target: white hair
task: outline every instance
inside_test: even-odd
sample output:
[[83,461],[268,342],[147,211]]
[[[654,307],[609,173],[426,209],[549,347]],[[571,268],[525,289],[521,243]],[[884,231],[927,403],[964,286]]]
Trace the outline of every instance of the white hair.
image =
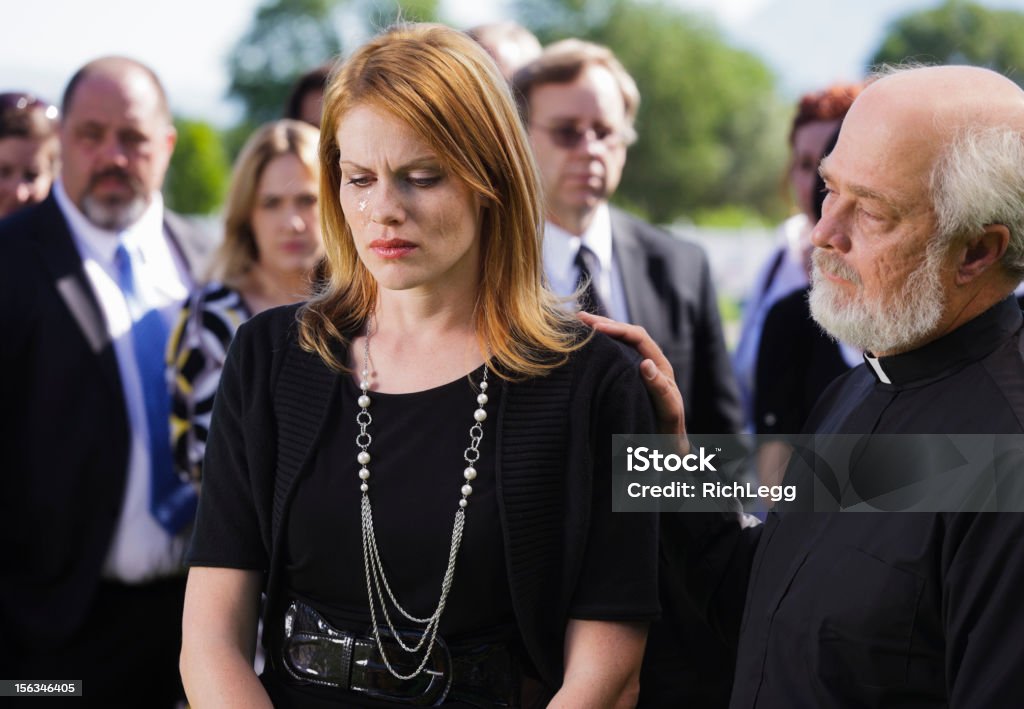
[[[952,247],[957,240],[979,234],[987,224],[1005,225],[1010,233],[1008,248],[1001,262],[1007,273],[1017,279],[1024,279],[1024,134],[1020,130],[1005,126],[969,126],[962,128],[940,154],[930,174],[930,191],[937,222],[939,240],[947,247]],[[915,62],[873,66],[869,82],[934,65]]]
[[933,168],[930,183],[933,206],[936,215],[939,238],[949,247],[959,238],[979,234],[987,224],[1005,225],[1010,233],[1009,246],[1001,262],[1006,271],[1016,278],[1024,278],[1024,134],[1009,127],[969,127],[960,131],[939,157]]

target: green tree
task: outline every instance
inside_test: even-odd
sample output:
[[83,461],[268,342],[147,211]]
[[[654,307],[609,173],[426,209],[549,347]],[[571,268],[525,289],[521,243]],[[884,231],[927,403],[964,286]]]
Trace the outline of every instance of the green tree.
[[695,217],[716,210],[736,211],[740,206],[774,220],[786,211],[778,185],[786,160],[786,120],[790,108],[777,97],[774,76],[764,63],[752,54],[729,46],[711,20],[662,3],[619,0],[543,2],[539,0],[519,0],[518,16],[546,42],[573,35],[609,46],[638,83],[642,99],[637,124],[639,139],[630,149],[623,181],[614,201],[659,222]]
[[341,44],[335,20],[341,2],[337,0],[268,0],[257,9],[252,25],[234,48],[229,58],[230,83],[229,94],[243,102],[246,119],[255,125],[279,117],[291,83],[301,73],[325,62],[340,52]]
[[205,122],[176,118],[175,125],[178,135],[177,142],[164,185],[164,196],[169,207],[184,214],[210,214],[220,207],[225,195],[230,175],[230,166],[220,135],[215,128]]
[[1024,79],[1020,71],[1024,64],[1024,12],[990,9],[978,4],[961,0],[948,0],[937,8],[911,13],[895,21],[889,28],[878,49],[871,59],[871,64],[896,63],[911,61],[946,64],[968,64],[986,67],[1005,74],[1020,84]]
[[359,42],[374,31],[390,24],[398,18],[425,21],[437,19],[438,0],[333,0],[266,0],[257,10],[251,25],[232,50],[228,60],[231,79],[229,94],[243,103],[245,120],[251,127],[280,117],[291,85],[301,73],[334,59],[353,42]]

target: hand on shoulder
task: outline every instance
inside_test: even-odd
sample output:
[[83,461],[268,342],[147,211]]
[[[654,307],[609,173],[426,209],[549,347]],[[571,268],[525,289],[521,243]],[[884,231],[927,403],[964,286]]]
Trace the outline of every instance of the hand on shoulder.
[[643,358],[640,364],[642,378],[654,403],[660,434],[679,434],[681,448],[688,448],[685,425],[685,409],[681,393],[675,381],[673,370],[671,365],[660,349],[643,327],[619,322],[603,317],[580,311],[578,318],[587,325],[634,348]]

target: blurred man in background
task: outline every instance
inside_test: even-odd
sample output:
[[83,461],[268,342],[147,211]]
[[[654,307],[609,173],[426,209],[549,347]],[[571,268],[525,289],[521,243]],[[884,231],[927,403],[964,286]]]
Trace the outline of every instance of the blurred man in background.
[[[543,255],[547,277],[554,291],[564,296],[579,295],[581,309],[643,326],[667,355],[687,404],[687,423],[691,431],[724,434],[740,430],[741,414],[735,382],[724,341],[707,257],[699,246],[674,237],[609,205],[622,177],[628,146],[636,137],[634,125],[640,100],[636,84],[609,49],[571,38],[548,46],[540,57],[516,72],[513,82],[541,173],[547,208]],[[681,601],[682,593],[662,584],[663,622],[652,624],[641,682],[641,706],[722,706],[727,702],[732,675],[733,653]]]
[[64,93],[60,134],[62,166],[49,198],[1,223],[0,320],[5,334],[0,349],[0,364],[6,372],[0,394],[11,415],[0,436],[3,466],[9,472],[0,504],[0,534],[4,538],[0,592],[0,650],[6,674],[14,679],[84,679],[84,694],[92,701],[170,708],[183,696],[177,670],[184,577],[181,563],[196,502],[193,488],[173,473],[169,438],[169,408],[164,358],[168,328],[187,294],[209,244],[163,207],[160,191],[176,139],[165,92],[152,70],[130,58],[106,57],[86,64],[71,79]]
[[502,75],[510,81],[517,70],[541,54],[541,46],[538,40],[528,29],[513,21],[501,21],[478,25],[468,30],[467,34],[485,49],[495,61]]

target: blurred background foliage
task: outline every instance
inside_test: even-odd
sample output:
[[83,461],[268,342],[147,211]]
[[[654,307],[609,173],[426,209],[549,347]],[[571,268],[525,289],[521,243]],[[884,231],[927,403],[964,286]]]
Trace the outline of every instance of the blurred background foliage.
[[164,189],[167,205],[172,209],[185,214],[206,215],[218,211],[226,194],[230,170],[230,162],[222,133],[206,122],[176,118],[174,122],[177,132],[177,143],[165,180]]
[[[639,141],[631,147],[617,203],[656,223],[688,222],[704,226],[733,227],[774,224],[790,211],[784,186],[788,155],[788,125],[797,97],[782,95],[777,78],[759,57],[732,45],[709,17],[682,10],[665,0],[510,0],[511,16],[536,33],[543,43],[574,35],[610,46],[636,80],[642,95],[638,124]],[[232,161],[249,133],[262,122],[280,117],[291,83],[302,73],[347,52],[394,20],[443,21],[437,0],[265,0],[227,58],[231,75],[230,94],[242,107],[242,121],[223,130],[202,122],[178,119],[179,139],[165,189],[169,205],[184,213],[209,214],[221,205]],[[932,63],[969,63],[989,67],[1022,81],[1018,68],[1024,66],[1024,12],[991,9],[963,0],[946,0],[934,8],[905,15],[890,26],[871,62],[897,63],[910,59]]]
[[912,60],[930,64],[968,64],[986,67],[1005,74],[1020,85],[1024,78],[1024,13],[1011,10],[990,9],[976,3],[959,0],[948,0],[935,8],[908,14],[890,26],[880,46],[871,59],[871,64],[896,63]]

